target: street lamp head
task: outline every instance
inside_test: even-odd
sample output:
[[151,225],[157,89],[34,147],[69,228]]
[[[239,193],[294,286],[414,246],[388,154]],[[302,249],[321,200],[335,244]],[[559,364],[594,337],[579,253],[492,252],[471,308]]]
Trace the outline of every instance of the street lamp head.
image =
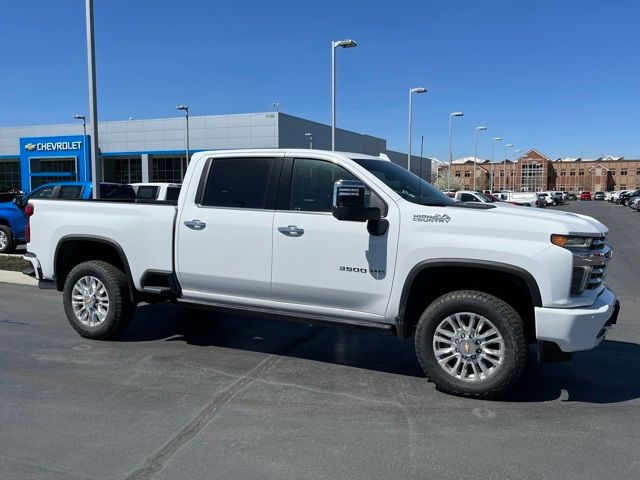
[[353,48],[357,46],[357,42],[351,39],[344,39],[346,40],[335,41],[333,42],[334,48],[336,47],[349,48]]
[[311,132],[307,132],[306,131],[305,136],[310,137],[312,137],[312,133]]
[[73,116],[74,119],[79,120],[84,120],[87,118],[83,115],[81,115],[77,114]]
[[485,126],[478,126],[477,128],[476,126],[476,131],[482,131],[487,130],[487,127]]
[[506,143],[505,148],[509,147],[513,147],[514,145],[510,143],[508,144],[507,145]]
[[181,105],[177,105],[176,108],[178,110],[187,111],[189,110],[188,106],[180,104]]
[[462,112],[452,112],[451,114],[450,112],[450,117],[460,117],[464,116],[464,113]]
[[427,89],[422,87],[418,87],[416,88],[412,88],[410,89],[410,93],[426,93],[427,91]]
[[493,137],[493,139],[491,140],[496,141],[501,141],[502,139],[502,137]]

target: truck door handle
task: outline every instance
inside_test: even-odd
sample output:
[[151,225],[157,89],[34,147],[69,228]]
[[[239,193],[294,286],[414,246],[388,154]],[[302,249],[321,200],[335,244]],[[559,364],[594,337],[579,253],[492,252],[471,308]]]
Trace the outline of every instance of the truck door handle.
[[278,231],[283,234],[287,236],[294,237],[299,237],[303,235],[305,230],[294,225],[290,225],[286,227],[278,227]]
[[206,223],[196,219],[189,221],[184,221],[184,225],[193,230],[202,230],[206,227]]

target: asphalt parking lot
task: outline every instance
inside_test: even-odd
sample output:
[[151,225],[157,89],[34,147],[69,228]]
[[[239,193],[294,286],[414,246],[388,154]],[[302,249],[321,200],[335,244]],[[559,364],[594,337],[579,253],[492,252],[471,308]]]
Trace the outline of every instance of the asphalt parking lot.
[[640,279],[640,214],[606,202],[573,202],[561,209],[592,215],[607,224],[616,253],[607,280],[622,301],[619,325],[599,348],[576,355],[571,363],[542,365],[532,362],[520,386],[501,401],[471,401],[442,394],[424,379],[413,352],[412,341],[372,332],[342,328],[323,328],[246,316],[195,314],[170,305],[141,306],[131,327],[118,342],[98,342],[81,339],[66,322],[59,293],[0,283],[0,479],[382,479],[541,478],[558,479],[637,478],[640,467],[640,380],[640,302],[636,293]]

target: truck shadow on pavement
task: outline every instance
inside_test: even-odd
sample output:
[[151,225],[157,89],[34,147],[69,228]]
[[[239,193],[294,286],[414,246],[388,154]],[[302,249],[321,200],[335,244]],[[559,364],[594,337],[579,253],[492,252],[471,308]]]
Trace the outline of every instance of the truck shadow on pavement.
[[[402,341],[392,335],[350,327],[325,327],[248,315],[199,312],[167,304],[140,306],[131,325],[118,340],[124,342],[159,341],[183,342],[189,345],[204,347],[220,347],[272,354],[418,378],[424,375],[415,357],[413,337]],[[640,369],[640,344],[616,341],[605,341],[595,350],[577,353],[569,363],[541,364],[535,358],[535,347],[531,347],[529,365],[518,385],[497,401],[518,403],[531,402],[543,402],[555,400],[601,404],[614,403],[640,398],[640,381],[636,374]]]

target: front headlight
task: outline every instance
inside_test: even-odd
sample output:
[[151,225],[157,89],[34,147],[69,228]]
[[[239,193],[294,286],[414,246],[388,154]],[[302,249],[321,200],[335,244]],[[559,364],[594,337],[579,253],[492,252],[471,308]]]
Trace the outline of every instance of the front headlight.
[[592,246],[594,238],[586,236],[579,236],[567,235],[553,234],[550,238],[551,242],[555,245],[566,248],[583,248],[588,249]]

